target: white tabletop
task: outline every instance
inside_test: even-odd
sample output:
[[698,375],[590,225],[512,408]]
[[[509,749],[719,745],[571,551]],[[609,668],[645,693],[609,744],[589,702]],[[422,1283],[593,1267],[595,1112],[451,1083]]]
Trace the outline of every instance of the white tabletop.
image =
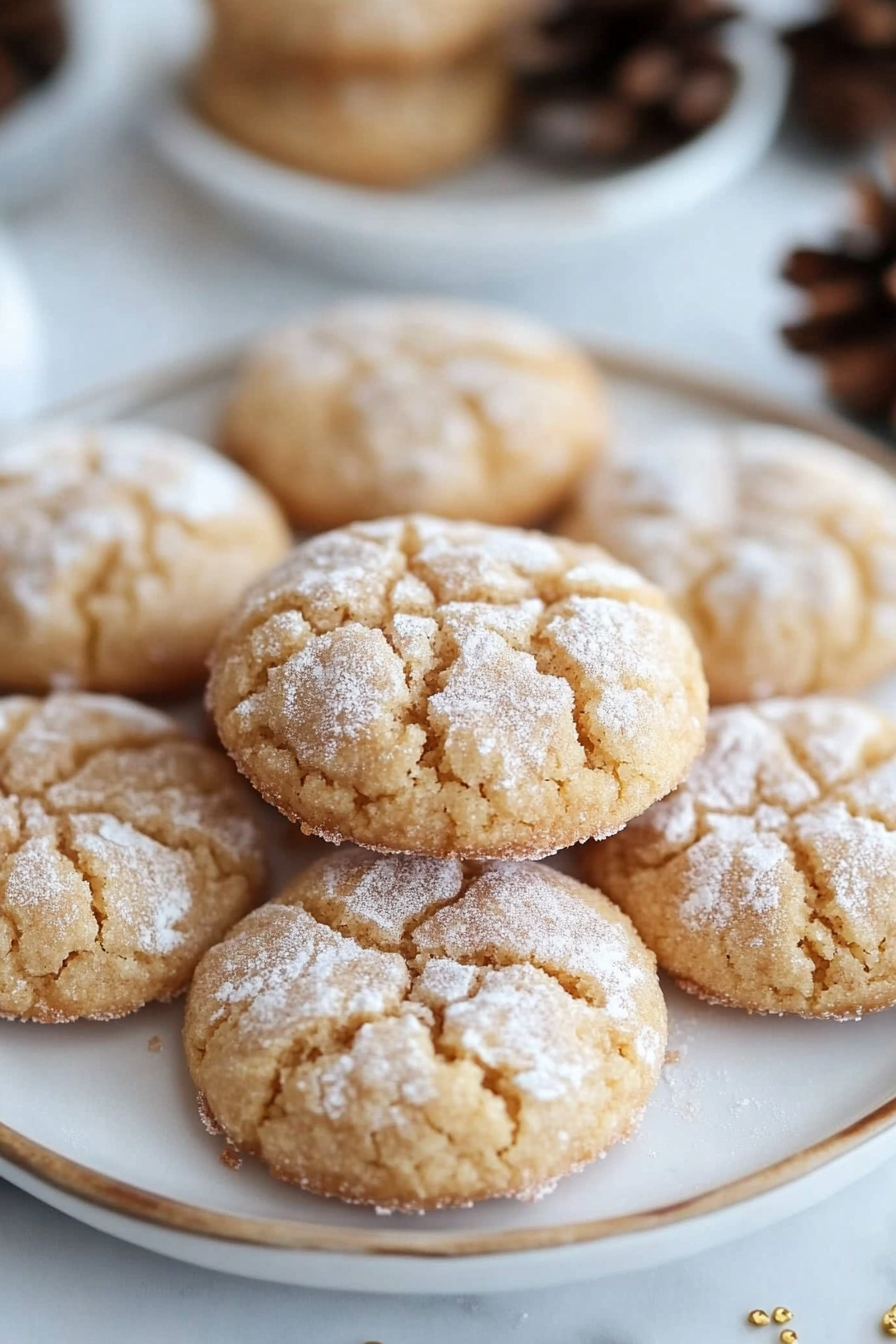
[[[300,1340],[315,1344],[420,1344],[497,1344],[695,1344],[777,1339],[777,1331],[754,1332],[742,1323],[749,1307],[791,1305],[802,1344],[840,1344],[874,1338],[881,1312],[896,1299],[896,1256],[893,1251],[896,1163],[816,1210],[751,1239],[660,1271],[543,1293],[470,1299],[374,1299],[293,1290],[222,1277],[169,1262],[94,1234],[0,1183],[0,1344],[159,1344],[213,1339],[216,1344]],[[173,182],[132,132],[124,132],[78,182],[9,223],[34,284],[45,324],[52,400],[245,334],[295,308],[312,304],[345,288],[337,279],[307,272],[296,259],[268,253]],[[572,328],[726,372],[806,403],[818,395],[812,371],[783,354],[774,330],[793,302],[774,277],[790,241],[824,235],[843,203],[843,187],[832,167],[793,150],[779,150],[751,178],[688,216],[601,250],[585,273],[564,277],[541,276],[501,297]]]

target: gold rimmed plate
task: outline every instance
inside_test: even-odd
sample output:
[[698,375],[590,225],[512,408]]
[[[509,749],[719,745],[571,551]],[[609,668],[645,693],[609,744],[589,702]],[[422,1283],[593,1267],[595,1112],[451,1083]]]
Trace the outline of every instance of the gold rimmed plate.
[[[423,1216],[389,1216],[316,1198],[276,1182],[251,1160],[236,1171],[221,1161],[223,1141],[204,1132],[180,1047],[181,1006],[155,1006],[120,1022],[51,1027],[0,1021],[0,1175],[79,1220],[150,1249],[220,1270],[284,1282],[370,1291],[459,1293],[529,1287],[645,1267],[699,1250],[806,1207],[896,1153],[896,1061],[893,1012],[846,1024],[757,1017],[709,1007],[669,990],[672,1057],[637,1136],[536,1204],[501,1201]],[[896,453],[835,418],[796,410],[749,391],[612,350],[594,352],[609,377],[616,434],[643,434],[677,419],[719,420],[747,416],[818,431],[896,471]],[[232,352],[125,383],[61,408],[67,414],[96,421],[127,415],[208,437],[236,357]],[[306,848],[274,827],[278,869],[284,877],[305,862]],[[896,678],[871,694],[873,701],[896,712]]]

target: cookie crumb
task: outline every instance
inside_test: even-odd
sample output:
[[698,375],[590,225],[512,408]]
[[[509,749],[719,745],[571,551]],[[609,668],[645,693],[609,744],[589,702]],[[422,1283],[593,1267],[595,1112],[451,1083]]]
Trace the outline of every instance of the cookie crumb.
[[664,1059],[664,1066],[669,1066],[679,1063],[681,1059],[681,1050],[667,1050]]
[[163,1050],[163,1043],[162,1038],[158,1035],[154,1035],[148,1039],[147,1048],[150,1053],[157,1054]]
[[220,1160],[223,1165],[234,1171],[240,1170],[243,1159],[237,1149],[230,1145],[226,1145],[222,1150],[220,1154]]

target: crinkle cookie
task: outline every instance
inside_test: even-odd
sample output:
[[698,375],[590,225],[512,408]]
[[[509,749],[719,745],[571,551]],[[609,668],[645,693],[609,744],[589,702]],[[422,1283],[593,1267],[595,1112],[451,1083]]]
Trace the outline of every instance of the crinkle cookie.
[[413,510],[503,524],[529,523],[545,516],[560,503],[605,441],[606,413],[603,386],[591,361],[547,327],[503,310],[443,300],[382,299],[343,304],[269,334],[249,356],[230,399],[222,430],[224,448],[267,484],[295,522],[311,531]]
[[168,999],[183,991],[200,956],[261,898],[264,876],[263,849],[249,803],[225,758],[185,736],[169,717],[119,697],[60,692],[43,700],[15,696],[0,700],[0,1015],[47,1022],[123,1016],[153,999]]
[[223,619],[248,584],[284,554],[291,540],[284,518],[269,495],[238,468],[208,448],[158,428],[118,423],[96,428],[53,426],[7,438],[0,447],[0,685],[16,690],[80,688],[141,694],[166,693],[203,680],[205,657]]
[[531,5],[531,0],[211,0],[219,32],[250,61],[304,61],[342,73],[361,70],[401,71],[442,64],[466,53],[496,35],[511,19],[520,17]]
[[714,703],[860,688],[896,666],[896,481],[881,468],[822,439],[777,425],[699,425],[620,446],[594,470],[561,530],[579,539],[597,542],[660,584],[689,624],[700,648]]
[[710,716],[707,748],[683,787],[630,824],[620,836],[586,850],[584,869],[631,917],[662,966],[688,990],[711,1001],[763,1012],[791,1012],[809,1016],[855,1016],[896,1003],[896,726],[868,705],[842,699],[818,697],[715,710]]
[[389,851],[473,858],[533,858],[619,827],[679,783],[702,745],[707,691],[693,640],[659,591],[598,549],[539,534],[416,516],[352,526],[308,541],[252,589],[222,632],[212,656],[208,700],[222,740],[239,767],[264,797],[309,833]]
[[458,861],[375,856],[353,849],[318,861],[273,902],[246,918],[199,965],[188,1000],[185,1037],[189,1066],[205,1106],[233,1143],[260,1156],[277,1175],[316,1193],[387,1208],[424,1209],[506,1195],[533,1196],[631,1134],[657,1081],[665,1050],[666,1015],[653,960],[626,919],[606,898],[570,878],[536,864],[463,865]]
[[231,50],[215,46],[202,63],[195,79],[194,96],[200,112],[226,135],[259,154],[313,174],[376,187],[401,187],[445,174],[485,152],[503,132],[509,98],[509,72],[496,53],[486,50],[443,66],[411,72],[334,75],[315,66],[248,68]]

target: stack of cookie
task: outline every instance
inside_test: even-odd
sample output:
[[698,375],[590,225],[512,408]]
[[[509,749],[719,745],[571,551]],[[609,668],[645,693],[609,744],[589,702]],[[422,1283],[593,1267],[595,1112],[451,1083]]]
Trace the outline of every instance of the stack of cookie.
[[401,186],[449,172],[487,149],[501,134],[507,110],[509,75],[497,51],[497,38],[512,16],[525,8],[524,0],[315,0],[212,0],[214,36],[197,77],[195,96],[200,112],[229,136],[264,155],[309,172],[375,186]]
[[[250,471],[159,429],[48,430],[0,448],[0,666],[7,689],[34,693],[0,700],[0,1014],[46,1021],[121,1014],[187,987],[186,1058],[207,1118],[279,1176],[314,1192],[391,1209],[421,1209],[541,1191],[631,1133],[658,1079],[666,1047],[666,1012],[653,954],[683,987],[717,1002],[760,1011],[849,1016],[896,1003],[896,727],[868,705],[833,695],[896,667],[896,486],[888,473],[813,438],[763,426],[700,427],[609,445],[603,387],[590,361],[553,333],[513,314],[441,301],[364,301],[293,324],[258,343],[221,414],[220,444]],[[101,692],[154,693],[194,683],[212,642],[206,701],[222,744],[259,796],[325,849],[265,906],[263,896],[262,823],[224,759],[153,709]],[[584,841],[583,882],[538,860]],[[291,549],[282,511],[315,535]],[[553,514],[567,536],[522,528]]]

